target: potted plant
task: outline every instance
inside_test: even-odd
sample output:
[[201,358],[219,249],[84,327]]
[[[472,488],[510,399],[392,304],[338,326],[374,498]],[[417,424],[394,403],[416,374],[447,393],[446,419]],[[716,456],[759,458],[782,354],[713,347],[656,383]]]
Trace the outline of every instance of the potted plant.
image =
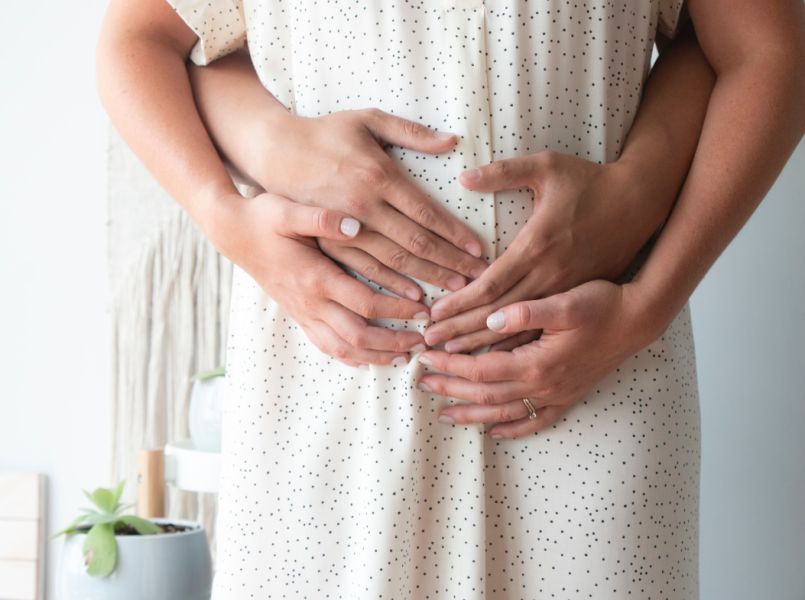
[[221,426],[224,396],[226,392],[226,386],[225,367],[221,366],[213,370],[196,374],[192,377],[193,385],[191,392],[189,415],[189,428],[194,448],[208,452],[220,452],[221,446]]
[[132,505],[124,506],[120,502],[125,482],[121,482],[115,489],[98,488],[91,493],[84,492],[95,508],[82,509],[82,514],[54,537],[65,535],[66,539],[59,571],[59,600],[209,600],[211,592],[211,559],[205,530],[198,523],[164,519],[148,520],[123,512]]

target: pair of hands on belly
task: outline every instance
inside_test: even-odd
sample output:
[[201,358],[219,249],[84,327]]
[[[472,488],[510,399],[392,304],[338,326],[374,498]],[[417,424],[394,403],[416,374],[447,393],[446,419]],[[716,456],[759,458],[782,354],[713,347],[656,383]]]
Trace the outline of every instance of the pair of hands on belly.
[[[285,114],[273,120],[251,149],[266,172],[247,172],[267,193],[242,201],[235,231],[223,232],[217,245],[252,276],[271,297],[285,308],[319,349],[349,365],[404,363],[409,354],[445,342],[445,351],[427,350],[419,359],[443,372],[422,376],[420,388],[471,402],[442,409],[448,423],[498,423],[489,434],[513,437],[548,426],[622,360],[650,340],[629,324],[636,313],[630,290],[610,282],[622,274],[654,230],[650,222],[632,211],[640,187],[618,163],[601,165],[569,155],[547,152],[498,161],[458,175],[463,186],[482,192],[529,187],[534,194],[534,213],[503,254],[490,266],[480,259],[481,246],[475,233],[410,182],[383,148],[387,143],[429,153],[449,152],[457,138],[375,109],[344,111],[314,118]],[[434,322],[423,335],[370,325],[372,318],[418,319],[430,317]],[[454,291],[429,307],[421,302],[421,290],[407,275]],[[334,260],[398,295],[381,294],[350,276]],[[528,396],[538,408],[538,418],[531,420],[520,398]],[[477,356],[459,354],[490,344],[493,351]]]

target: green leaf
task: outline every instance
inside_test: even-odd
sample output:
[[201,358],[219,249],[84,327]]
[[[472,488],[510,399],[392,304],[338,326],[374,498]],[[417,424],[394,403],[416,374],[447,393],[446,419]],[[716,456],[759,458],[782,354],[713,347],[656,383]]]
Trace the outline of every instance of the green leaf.
[[119,521],[124,523],[132,527],[141,535],[152,535],[162,533],[162,528],[148,520],[132,515],[127,515],[119,518]]
[[192,381],[198,380],[203,381],[217,377],[225,375],[225,366],[220,366],[215,369],[209,371],[198,373],[191,377]]
[[114,494],[112,490],[104,488],[98,488],[93,491],[90,497],[97,507],[102,511],[108,513],[114,513],[115,508],[117,503],[114,498]]
[[89,531],[83,546],[84,558],[87,574],[98,577],[106,577],[113,571],[116,565],[117,547],[112,525],[107,523],[94,525]]
[[54,534],[50,538],[51,540],[56,538],[62,535],[67,535],[71,534],[75,532],[77,526],[81,524],[85,519],[87,515],[81,515],[72,521],[67,527],[60,531]]
[[114,514],[98,513],[94,513],[96,514],[86,515],[85,518],[87,524],[93,525],[105,523],[114,523],[120,520],[120,516]]
[[113,502],[114,510],[117,510],[119,508],[119,504],[122,493],[125,486],[125,480],[121,480],[113,492]]

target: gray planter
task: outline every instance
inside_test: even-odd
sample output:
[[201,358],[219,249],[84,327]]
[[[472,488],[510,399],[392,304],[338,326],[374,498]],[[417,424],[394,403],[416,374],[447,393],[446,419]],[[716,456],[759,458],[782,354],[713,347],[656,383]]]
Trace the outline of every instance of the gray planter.
[[117,536],[118,553],[115,571],[104,579],[86,575],[82,549],[86,534],[74,534],[67,537],[59,569],[58,600],[209,600],[211,594],[212,572],[210,554],[205,530],[198,523],[165,519],[153,519],[160,524],[172,523],[176,525],[193,527],[190,531],[149,536]]

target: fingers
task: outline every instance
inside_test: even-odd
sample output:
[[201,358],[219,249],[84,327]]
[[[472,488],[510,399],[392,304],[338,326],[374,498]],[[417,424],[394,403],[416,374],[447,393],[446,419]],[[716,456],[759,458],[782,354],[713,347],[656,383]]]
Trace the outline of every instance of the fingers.
[[457,292],[441,298],[432,305],[431,312],[432,318],[437,321],[441,321],[468,310],[498,301],[526,275],[531,267],[530,257],[525,249],[521,250],[520,246],[526,246],[523,242],[517,243],[517,238],[503,254],[494,261],[479,277]]
[[476,356],[449,353],[435,350],[427,350],[419,356],[419,362],[445,373],[462,377],[476,383],[525,379],[520,359],[507,352],[490,352]]
[[317,207],[300,204],[276,195],[274,210],[279,233],[288,237],[319,237],[337,240],[344,240],[354,238],[360,230],[360,222],[346,214],[326,208]]
[[528,435],[552,426],[562,417],[569,407],[562,405],[551,405],[536,409],[537,417],[533,419],[526,418],[505,423],[498,423],[486,431],[488,436],[495,438],[511,439]]
[[474,257],[460,250],[431,231],[419,225],[406,216],[388,206],[386,210],[381,210],[382,216],[379,220],[382,224],[376,229],[391,239],[407,251],[420,258],[437,264],[471,278],[480,276],[488,266],[483,260]]
[[459,289],[465,285],[466,279],[460,274],[424,259],[419,258],[383,235],[373,231],[364,230],[352,243],[364,252],[376,258],[394,272],[401,273],[449,290]]
[[542,330],[531,330],[519,333],[518,333],[499,342],[492,344],[489,349],[491,351],[508,351],[536,340],[540,337]]
[[369,364],[404,366],[408,361],[407,356],[402,356],[391,353],[373,351],[353,346],[338,335],[335,330],[323,321],[317,320],[309,325],[306,329],[309,337],[316,347],[325,354],[351,366],[359,366]]
[[368,252],[358,248],[342,245],[328,240],[320,239],[319,245],[326,254],[376,284],[393,292],[401,297],[406,297],[415,301],[420,300],[422,296],[422,290],[418,285],[382,263]]
[[565,329],[571,327],[573,308],[572,294],[563,293],[536,300],[518,302],[507,306],[491,314],[487,319],[487,325],[491,330],[501,333],[514,333],[522,331],[547,328],[554,329]]
[[374,291],[364,283],[360,282],[333,265],[336,271],[332,276],[328,277],[325,285],[328,298],[342,305],[358,315],[368,319],[385,318],[411,320],[423,320],[428,318],[428,310],[424,304],[404,298],[399,298]]
[[378,109],[369,109],[365,111],[364,124],[375,137],[386,143],[429,153],[438,153],[446,151],[452,148],[458,139],[455,134],[431,129],[417,122],[406,119]]
[[492,162],[473,169],[466,170],[459,175],[459,182],[466,187],[475,191],[488,192],[526,187],[531,187],[535,181],[545,162],[547,157],[545,153],[531,154]]
[[421,335],[415,331],[403,331],[370,325],[362,318],[333,302],[329,302],[320,315],[320,319],[325,321],[343,340],[352,346],[358,348],[377,351],[378,355],[382,354],[384,360],[371,362],[378,364],[387,364],[399,357],[408,362],[407,352],[422,352],[425,348]]
[[[480,257],[482,253],[482,245],[476,235],[467,224],[454,215],[444,206],[436,202],[425,193],[402,172],[395,168],[387,185],[383,191],[383,195],[387,202],[425,229],[431,231],[454,246],[474,257]],[[475,266],[487,266],[482,260],[473,261]]]
[[510,401],[527,395],[528,385],[522,382],[511,381],[487,383],[475,383],[459,377],[453,377],[437,374],[428,373],[419,378],[417,387],[423,391],[472,402],[489,408],[504,404]]

